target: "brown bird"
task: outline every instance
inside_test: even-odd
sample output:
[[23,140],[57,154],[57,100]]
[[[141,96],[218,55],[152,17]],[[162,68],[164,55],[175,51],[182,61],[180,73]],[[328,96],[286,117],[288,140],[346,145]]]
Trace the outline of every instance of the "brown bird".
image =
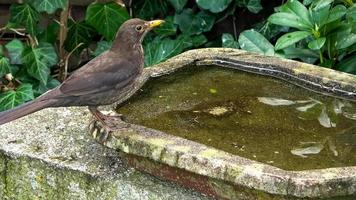
[[34,100],[17,107],[11,110],[0,112],[0,125],[6,123],[42,109],[50,107],[88,106],[90,111],[95,117],[99,121],[107,128],[110,128],[110,121],[113,117],[105,115],[98,110],[98,106],[111,104],[117,101],[124,95],[131,90],[136,79],[142,73],[144,62],[144,56],[143,49],[141,44],[145,35],[153,28],[158,26],[165,21],[162,20],[145,21],[137,18],[128,20],[119,28],[115,39],[111,48],[107,51],[98,56],[76,71],[59,86],[45,93]]

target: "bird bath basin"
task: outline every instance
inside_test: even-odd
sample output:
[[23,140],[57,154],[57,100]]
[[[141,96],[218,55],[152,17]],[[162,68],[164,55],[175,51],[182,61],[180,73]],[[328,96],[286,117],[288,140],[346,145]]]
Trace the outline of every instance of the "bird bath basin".
[[146,69],[136,87],[138,91],[134,94],[129,94],[124,102],[119,105],[118,112],[125,116],[125,120],[131,126],[115,133],[106,144],[110,148],[118,149],[128,164],[162,178],[174,181],[213,197],[231,199],[248,199],[322,198],[351,198],[356,192],[356,127],[356,77],[326,69],[293,61],[261,56],[231,49],[201,49],[187,52],[154,67]]

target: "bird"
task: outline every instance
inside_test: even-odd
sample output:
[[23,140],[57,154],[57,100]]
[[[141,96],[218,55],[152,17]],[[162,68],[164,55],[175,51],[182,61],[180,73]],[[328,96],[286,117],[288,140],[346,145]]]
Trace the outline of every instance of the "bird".
[[64,81],[60,85],[53,89],[48,91],[35,99],[31,101],[7,111],[0,112],[0,125],[4,124],[45,108],[54,107],[88,106],[89,110],[97,121],[101,122],[103,126],[109,130],[113,128],[111,123],[113,116],[106,115],[99,111],[98,107],[104,105],[109,105],[115,103],[132,89],[134,84],[138,77],[142,74],[144,65],[144,52],[142,46],[142,42],[146,34],[152,29],[161,25],[165,21],[159,20],[146,21],[138,18],[134,18],[126,21],[121,25],[112,44],[111,48],[95,58],[74,72]]

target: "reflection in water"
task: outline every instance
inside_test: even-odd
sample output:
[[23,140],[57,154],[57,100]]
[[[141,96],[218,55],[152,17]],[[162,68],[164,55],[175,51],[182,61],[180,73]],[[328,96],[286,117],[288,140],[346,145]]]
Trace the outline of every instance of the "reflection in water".
[[331,167],[356,165],[356,104],[350,102],[320,95],[276,79],[225,69],[209,67],[190,70],[184,70],[168,76],[156,78],[144,86],[141,91],[120,108],[119,112],[125,115],[128,122],[140,124],[217,148],[235,154],[267,163],[286,169],[296,170]]

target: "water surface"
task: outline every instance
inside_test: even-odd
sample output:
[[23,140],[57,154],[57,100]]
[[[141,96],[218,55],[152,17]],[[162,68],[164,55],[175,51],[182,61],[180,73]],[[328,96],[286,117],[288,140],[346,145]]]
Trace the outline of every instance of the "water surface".
[[276,79],[235,70],[209,66],[182,70],[173,74],[152,79],[133,97],[118,110],[125,115],[127,122],[139,124],[223,150],[227,152],[273,165],[288,170],[297,170],[356,165],[356,104],[351,102],[318,94]]

